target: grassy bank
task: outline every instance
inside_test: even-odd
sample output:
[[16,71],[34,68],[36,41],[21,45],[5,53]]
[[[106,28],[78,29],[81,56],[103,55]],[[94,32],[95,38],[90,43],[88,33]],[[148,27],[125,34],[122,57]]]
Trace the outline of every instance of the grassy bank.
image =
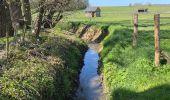
[[10,56],[9,62],[5,67],[2,63],[4,72],[3,73],[0,77],[0,100],[57,100],[66,100],[71,99],[71,98],[74,94],[78,86],[79,81],[78,80],[84,53],[86,51],[86,47],[85,43],[80,40],[76,38],[66,36],[58,35],[53,36],[47,35],[49,36],[42,36],[39,41],[38,44],[32,36],[31,40],[27,40],[24,44],[22,42],[18,48],[12,48],[11,46],[12,53],[11,51]]
[[[121,26],[110,26],[109,30],[110,32],[109,36],[103,40],[104,49],[103,50],[101,54],[101,56],[103,63],[103,67],[101,68],[101,72],[104,78],[105,92],[109,93],[111,99],[114,100],[165,100],[170,99],[170,94],[169,96],[170,90],[170,80],[169,82],[170,76],[170,65],[163,65],[159,68],[155,67],[154,64],[154,37],[153,32],[150,27],[150,30],[142,30],[139,32],[138,43],[138,47],[134,49],[133,47],[132,49],[132,36],[133,30],[128,28],[124,28]],[[170,46],[167,44],[170,44],[170,38],[169,34],[170,32],[167,28],[167,30],[162,30],[161,33],[161,49],[167,51],[170,55],[169,49],[170,51]]]

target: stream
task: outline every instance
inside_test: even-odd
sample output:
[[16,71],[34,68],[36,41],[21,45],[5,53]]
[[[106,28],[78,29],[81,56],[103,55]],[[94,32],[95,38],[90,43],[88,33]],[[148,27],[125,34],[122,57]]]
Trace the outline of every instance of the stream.
[[100,77],[97,72],[98,68],[99,55],[94,49],[90,48],[88,48],[90,49],[86,52],[84,60],[84,65],[81,71],[80,78],[80,84],[79,89],[78,89],[76,94],[77,96],[75,100],[101,100],[102,96],[102,86],[101,82]]

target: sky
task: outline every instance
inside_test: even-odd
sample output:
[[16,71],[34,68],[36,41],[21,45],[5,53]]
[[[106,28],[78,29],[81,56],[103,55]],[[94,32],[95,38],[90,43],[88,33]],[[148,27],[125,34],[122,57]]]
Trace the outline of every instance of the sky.
[[134,4],[135,3],[140,3],[144,4],[148,3],[155,4],[170,4],[170,0],[89,0],[90,5],[93,6],[125,6],[130,4],[130,3]]

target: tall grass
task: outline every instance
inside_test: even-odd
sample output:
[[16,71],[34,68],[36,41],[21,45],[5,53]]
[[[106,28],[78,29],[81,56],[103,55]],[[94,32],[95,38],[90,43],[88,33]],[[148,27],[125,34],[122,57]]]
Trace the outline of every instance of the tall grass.
[[0,79],[0,100],[57,100],[71,99],[77,89],[79,73],[82,65],[81,65],[83,58],[83,52],[85,52],[86,44],[78,39],[70,39],[70,38],[66,36],[65,37],[58,35],[56,35],[52,37],[48,36],[43,36],[41,37],[38,45],[33,45],[35,41],[33,38],[30,40],[25,41],[24,45],[21,46],[17,48],[12,48],[13,51],[10,53],[10,57],[8,65],[4,66],[3,67],[4,72],[1,74]]
[[[104,84],[106,88],[105,91],[109,93],[111,99],[116,100],[165,100],[170,99],[169,93],[170,83],[169,78],[170,80],[170,65],[163,65],[159,68],[155,67],[154,64],[154,33],[149,24],[146,26],[146,30],[141,30],[141,28],[139,32],[138,43],[138,47],[134,49],[133,47],[132,49],[132,36],[133,30],[129,27],[130,28],[120,26],[116,26],[112,25],[109,29],[110,33],[103,41],[104,48],[101,54],[101,57],[103,62],[103,66],[100,70],[103,75],[104,79]],[[170,31],[168,28],[165,30],[161,30],[161,49],[166,51],[170,53],[169,51],[170,44],[169,46],[170,39],[169,35]],[[167,95],[162,95],[162,94],[166,94]],[[164,28],[167,26],[163,26]]]

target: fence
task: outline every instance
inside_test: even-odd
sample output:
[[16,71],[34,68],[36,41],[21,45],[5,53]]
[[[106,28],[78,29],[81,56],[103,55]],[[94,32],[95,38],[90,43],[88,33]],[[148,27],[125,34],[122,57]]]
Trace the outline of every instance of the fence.
[[[161,19],[160,14],[155,14],[154,17],[154,35],[155,49],[155,65],[158,66],[160,65],[160,60],[161,54],[166,60],[167,58],[167,62],[169,62],[170,60],[170,58],[166,52],[162,51],[161,52],[160,45],[160,17]],[[133,21],[134,26],[133,39],[133,47],[136,47],[137,45],[138,30],[138,14],[134,14]]]

